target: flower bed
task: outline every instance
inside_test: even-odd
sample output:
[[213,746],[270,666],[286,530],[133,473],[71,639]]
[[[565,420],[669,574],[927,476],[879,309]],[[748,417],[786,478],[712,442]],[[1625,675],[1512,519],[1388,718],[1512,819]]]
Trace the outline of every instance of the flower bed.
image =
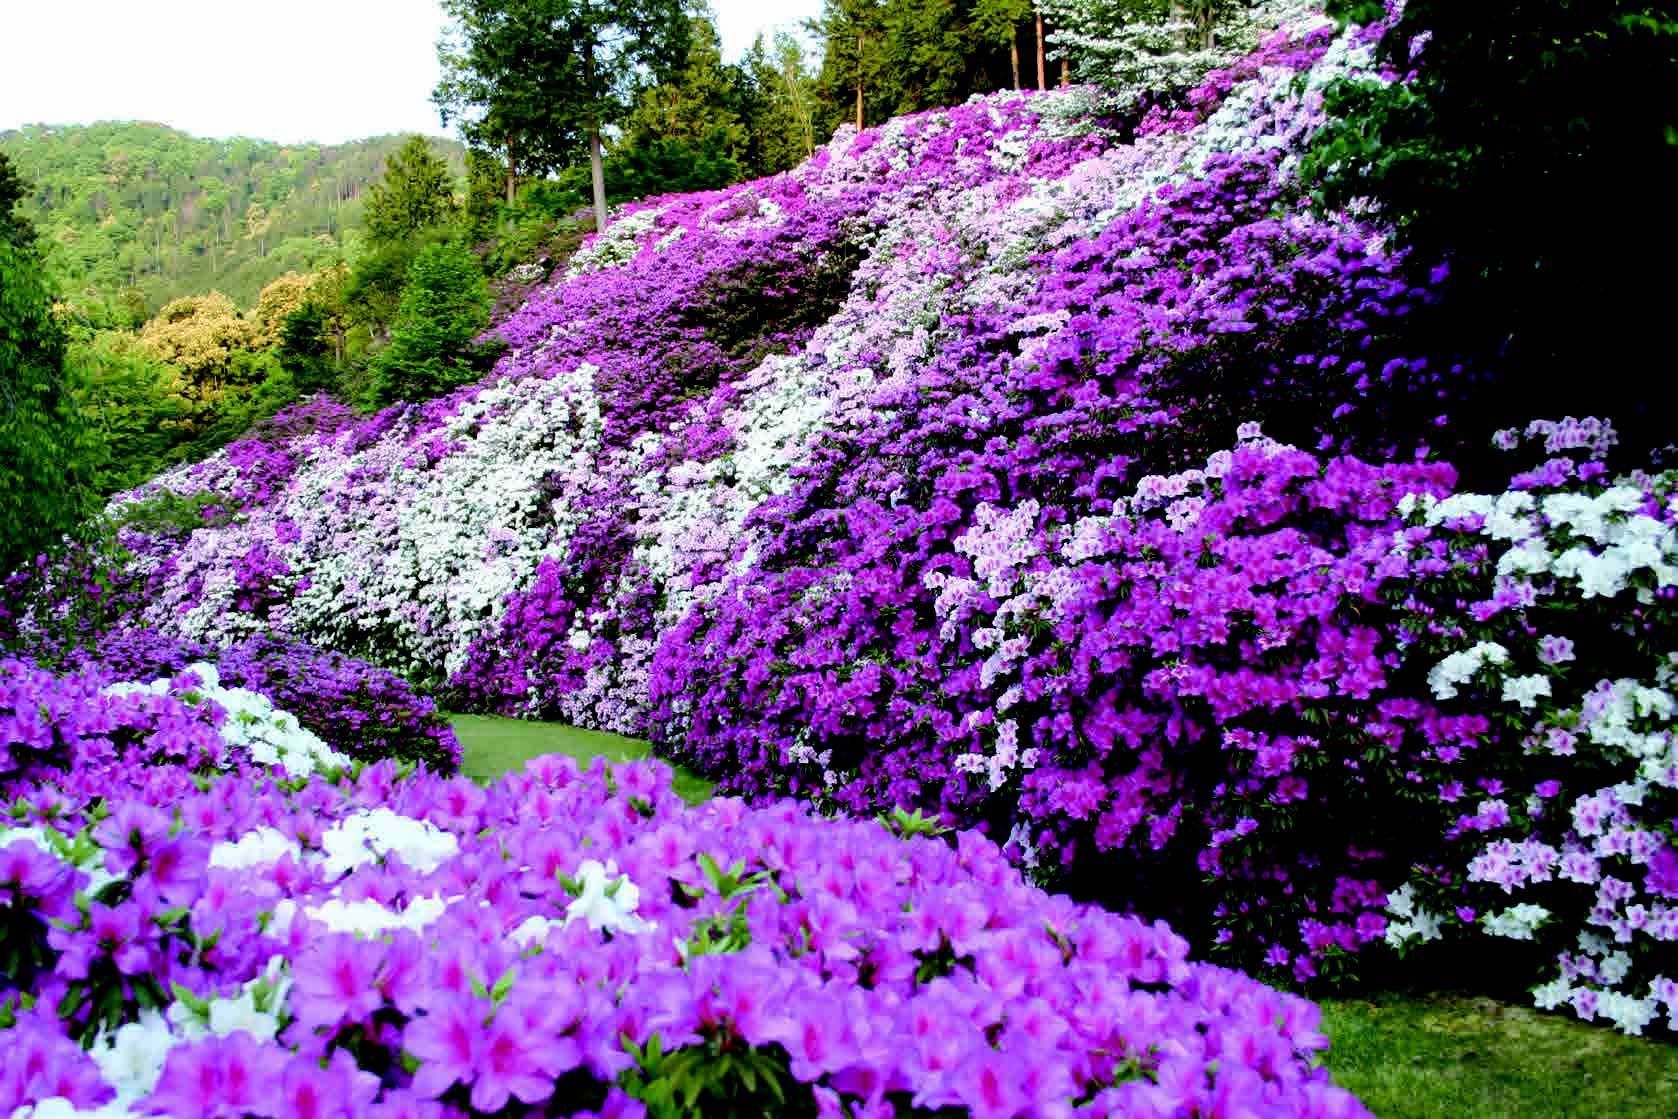
[[[1312,1059],[1325,1046],[1314,1005],[1218,967],[1189,961],[1187,944],[1168,929],[1049,895],[1023,881],[994,844],[973,833],[933,838],[916,817],[895,822],[824,820],[791,803],[752,809],[733,799],[686,807],[656,762],[581,769],[570,758],[547,757],[489,787],[401,770],[392,761],[289,780],[256,764],[247,748],[187,760],[230,767],[215,780],[158,760],[173,749],[160,730],[126,760],[148,773],[121,792],[91,756],[47,785],[16,785],[9,830],[0,831],[0,968],[11,991],[0,1014],[0,1113],[24,1115],[448,1116],[504,1114],[509,1105],[556,1115],[714,1114],[884,1115],[947,1109],[983,1116],[1160,1115],[1227,1110],[1323,1117],[1367,1114]],[[70,737],[111,721],[112,705],[148,703],[180,715],[190,695],[89,691],[85,677],[21,676],[30,699],[49,702]]]
[[30,661],[43,666],[85,668],[106,681],[133,681],[175,676],[193,664],[209,663],[222,684],[254,692],[290,714],[331,748],[355,760],[374,761],[387,758],[424,764],[438,772],[456,773],[461,761],[460,744],[436,703],[395,673],[339,653],[260,633],[218,649],[210,644],[121,626],[108,630],[75,628],[74,640],[15,640]]

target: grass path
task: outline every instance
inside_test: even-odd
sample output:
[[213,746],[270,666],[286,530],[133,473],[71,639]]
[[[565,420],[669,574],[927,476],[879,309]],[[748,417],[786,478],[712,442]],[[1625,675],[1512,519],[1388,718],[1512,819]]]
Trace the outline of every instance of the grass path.
[[1664,1030],[1658,1023],[1649,1026],[1650,1040],[1631,1037],[1569,1017],[1468,995],[1442,994],[1322,1000],[1326,1030],[1332,1042],[1328,1063],[1336,1082],[1354,1092],[1379,1119],[1668,1119],[1678,1116],[1678,1045],[1657,1038]]
[[[612,761],[632,761],[652,756],[647,742],[610,733],[581,729],[558,724],[480,715],[450,715],[450,720],[464,751],[463,772],[476,780],[487,780],[519,768],[530,758],[553,753],[564,753],[585,763],[597,755]],[[709,798],[713,784],[677,767],[674,785],[675,791],[691,804]]]
[[[1328,1063],[1336,1082],[1353,1091],[1381,1119],[1678,1119],[1678,1044],[1632,1038],[1563,1017],[1478,997],[1442,994],[1322,1000],[1326,1031],[1334,1042]],[[557,751],[585,761],[600,754],[610,760],[634,760],[651,756],[647,742],[613,734],[513,719],[458,714],[450,718],[465,751],[465,774],[483,780],[520,767],[530,758]],[[704,800],[712,791],[711,783],[678,768],[675,790],[692,804]]]

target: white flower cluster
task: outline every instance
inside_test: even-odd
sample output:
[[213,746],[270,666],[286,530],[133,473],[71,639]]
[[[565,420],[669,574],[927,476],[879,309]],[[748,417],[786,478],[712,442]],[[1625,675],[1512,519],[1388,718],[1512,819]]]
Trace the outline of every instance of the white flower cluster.
[[[1602,989],[1582,983],[1575,985],[1566,974],[1533,989],[1534,1006],[1550,1011],[1570,1003],[1584,1018],[1602,1017],[1623,1032],[1637,1037],[1657,1017],[1663,1004],[1668,1008],[1668,1027],[1678,1031],[1678,983],[1659,975],[1649,982],[1646,995],[1640,997],[1612,989]],[[1631,957],[1624,952],[1611,949],[1608,943],[1594,933],[1586,932],[1579,935],[1579,966],[1599,981],[1613,986],[1621,983],[1631,971]]]
[[419,873],[430,873],[460,852],[456,836],[427,821],[404,816],[381,807],[360,811],[337,822],[323,834],[321,841],[325,872],[335,877],[391,855],[398,855],[407,866]]
[[655,227],[664,207],[649,207],[608,222],[605,230],[570,257],[565,274],[567,279],[619,265],[634,258],[641,249],[645,235]]
[[1428,674],[1427,681],[1436,698],[1447,699],[1457,697],[1459,687],[1469,682],[1487,664],[1501,665],[1508,662],[1508,649],[1495,642],[1480,641],[1469,649],[1446,655]]
[[1137,10],[1105,0],[1042,0],[1041,6],[1053,29],[1049,37],[1055,57],[1069,60],[1079,81],[1098,81],[1111,88],[1119,102],[1128,106],[1145,93],[1176,92],[1191,88],[1213,70],[1239,59],[1255,47],[1261,34],[1281,26],[1323,22],[1319,7],[1304,0],[1273,0],[1251,7],[1241,5],[1216,11],[1216,25],[1205,46],[1197,45],[1201,30],[1185,17],[1161,21],[1151,10]]
[[[316,735],[301,726],[293,714],[276,708],[268,697],[246,689],[221,687],[218,669],[212,664],[200,662],[189,665],[185,671],[196,676],[202,684],[194,693],[221,706],[228,716],[218,730],[228,746],[245,751],[259,765],[280,765],[293,778],[350,766],[350,758],[332,749]],[[146,684],[135,682],[115,683],[101,690],[104,695],[169,694],[175,689],[171,679],[161,678]]]
[[[368,938],[399,930],[420,932],[441,917],[455,899],[446,899],[434,894],[417,898],[401,909],[394,909],[370,899],[346,901],[339,897],[332,897],[317,905],[304,907],[301,912],[333,933],[349,933]],[[274,935],[285,936],[291,929],[299,912],[296,902],[284,898],[276,905],[270,930]]]
[[1441,933],[1441,917],[1416,904],[1413,887],[1407,884],[1388,895],[1386,909],[1400,920],[1388,921],[1384,936],[1386,943],[1396,948],[1403,948],[1413,940],[1424,942],[1440,939]]
[[301,847],[295,839],[286,836],[274,828],[264,826],[248,832],[235,841],[221,841],[212,847],[209,863],[210,867],[232,870],[256,869],[275,865],[289,855],[300,860],[304,857]]
[[[582,489],[593,474],[602,421],[590,366],[580,365],[548,378],[536,377],[489,386],[460,407],[438,438],[452,450],[423,473],[414,474],[403,428],[327,470],[302,472],[281,513],[301,525],[302,540],[284,553],[295,573],[308,579],[285,606],[277,623],[336,647],[353,646],[358,633],[386,633],[380,655],[400,668],[458,670],[474,642],[501,619],[507,595],[525,585],[543,555],[561,554],[582,514],[573,497],[550,498],[549,478],[565,478],[567,495]],[[356,477],[357,523],[349,522],[341,478]]]
[[1496,913],[1489,913],[1481,917],[1480,925],[1485,934],[1521,940],[1532,940],[1534,929],[1551,915],[1549,910],[1541,906],[1523,903]]
[[526,919],[510,935],[510,940],[521,946],[540,945],[552,930],[582,921],[596,931],[630,934],[649,932],[657,926],[635,914],[640,896],[638,887],[625,875],[618,874],[615,862],[601,863],[597,860],[589,859],[581,863],[573,877],[578,891],[568,905],[563,919],[555,920],[536,915]]
[[155,1089],[170,1051],[184,1043],[244,1032],[261,1041],[273,1040],[279,1030],[290,981],[283,958],[274,956],[261,975],[245,984],[236,996],[173,1002],[164,1012],[141,1010],[138,1020],[96,1035],[88,1048],[88,1056],[95,1062],[105,1083],[116,1091],[113,1100],[91,1111],[78,1111],[61,1097],[51,1098],[13,1112],[13,1119],[124,1119],[141,1114],[132,1108]]
[[[1622,781],[1592,791],[1572,785],[1568,799],[1547,800],[1557,792],[1527,798],[1526,820],[1511,816],[1504,800],[1481,799],[1472,817],[1478,830],[1523,829],[1525,837],[1491,839],[1469,863],[1467,880],[1494,882],[1510,893],[1529,884],[1564,882],[1583,888],[1569,907],[1561,904],[1568,894],[1551,889],[1544,906],[1521,904],[1482,916],[1477,924],[1486,935],[1532,940],[1541,923],[1581,930],[1582,957],[1563,954],[1556,962],[1560,975],[1533,991],[1536,1004],[1547,1009],[1567,1003],[1584,1019],[1605,1018],[1627,1033],[1640,1033],[1666,1002],[1678,1014],[1678,987],[1658,977],[1643,996],[1636,994],[1634,970],[1649,948],[1678,939],[1678,909],[1644,879],[1668,842],[1663,821],[1671,815],[1669,790],[1678,788],[1678,701],[1671,692],[1673,654],[1651,654],[1653,685],[1637,678],[1601,679],[1587,689],[1571,676],[1590,662],[1569,638],[1530,628],[1531,619],[1514,619],[1528,626],[1519,653],[1545,667],[1534,674],[1515,671],[1516,651],[1485,639],[1438,662],[1427,677],[1436,698],[1449,699],[1475,678],[1534,718],[1524,744],[1529,752],[1613,762]],[[1678,541],[1671,526],[1653,513],[1671,481],[1633,476],[1595,493],[1572,490],[1456,495],[1440,501],[1414,494],[1399,505],[1410,524],[1439,527],[1491,541],[1497,576],[1488,616],[1545,601],[1576,609],[1635,590],[1640,604],[1653,603],[1656,589],[1678,584]],[[1529,427],[1557,451],[1612,443],[1612,431],[1591,420]],[[1520,432],[1499,432],[1498,446],[1520,445]]]
[[1505,677],[1502,684],[1501,698],[1505,701],[1515,703],[1524,710],[1531,710],[1536,707],[1538,699],[1548,697],[1552,694],[1549,678],[1539,675]]
[[1602,681],[1586,696],[1580,712],[1580,729],[1596,744],[1619,749],[1639,762],[1639,775],[1643,780],[1668,788],[1678,787],[1678,735],[1673,728],[1674,716],[1678,714],[1678,703],[1670,692],[1645,685],[1634,679],[1625,678],[1612,681]]
[[[1576,585],[1581,598],[1612,597],[1624,590],[1634,575],[1648,571],[1659,588],[1678,584],[1678,530],[1641,511],[1646,499],[1642,489],[1621,483],[1595,495],[1565,492],[1548,494],[1540,501],[1524,490],[1497,495],[1459,494],[1437,501],[1425,495],[1406,495],[1398,507],[1404,517],[1420,509],[1428,526],[1480,522],[1480,534],[1516,545],[1500,556],[1498,571],[1501,575],[1528,577],[1551,574]],[[1646,604],[1654,599],[1650,589],[1641,587],[1638,598]]]

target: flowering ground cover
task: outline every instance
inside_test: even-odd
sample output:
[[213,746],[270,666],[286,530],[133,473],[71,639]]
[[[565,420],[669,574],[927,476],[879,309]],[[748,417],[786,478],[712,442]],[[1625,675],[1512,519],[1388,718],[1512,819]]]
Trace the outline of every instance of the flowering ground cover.
[[[1672,1093],[1678,1092],[1678,1046],[1659,1040],[1621,1037],[1493,998],[1409,992],[1322,1001],[1324,1030],[1333,1044],[1323,1058],[1333,1078],[1383,1119],[1568,1119],[1580,1115],[1620,1116],[1626,1119],[1664,1119]],[[557,742],[582,761],[596,750],[612,761],[645,749],[645,743],[580,734],[561,725],[455,716],[451,721],[463,745],[463,772],[486,779],[513,771]]]

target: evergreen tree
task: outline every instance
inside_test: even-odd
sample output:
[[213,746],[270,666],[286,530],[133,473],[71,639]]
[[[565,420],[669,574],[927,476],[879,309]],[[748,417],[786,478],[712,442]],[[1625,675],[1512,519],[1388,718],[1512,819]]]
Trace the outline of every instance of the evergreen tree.
[[688,22],[683,0],[444,0],[444,9],[454,23],[438,49],[444,75],[432,95],[445,121],[460,120],[463,133],[474,146],[502,151],[508,160],[507,202],[513,204],[518,175],[546,175],[586,156],[588,160],[597,225],[603,227],[606,219],[602,132],[608,126],[621,122],[643,77],[662,78],[680,65],[686,49]]
[[446,162],[435,154],[426,138],[415,135],[397,152],[389,158],[383,179],[372,186],[367,199],[364,220],[369,239],[376,245],[400,242],[420,231],[452,221],[457,211],[452,175]]
[[285,316],[279,330],[279,341],[275,354],[281,366],[290,375],[298,393],[305,394],[328,390],[335,382],[330,316],[318,303],[311,300],[305,302]]
[[500,193],[504,179],[502,167],[493,153],[479,148],[470,148],[467,153],[467,192],[462,214],[462,227],[467,240],[474,243],[489,237],[497,221],[501,200]]
[[344,286],[341,304],[346,318],[364,331],[364,340],[388,339],[391,321],[396,316],[409,271],[419,253],[426,247],[446,242],[450,238],[449,230],[436,226],[401,241],[376,245],[359,257]]
[[824,38],[825,48],[818,86],[831,126],[848,120],[859,128],[890,115],[879,108],[886,100],[895,101],[895,94],[882,94],[891,83],[885,65],[884,30],[887,6],[884,0],[825,0],[822,17],[813,26]]
[[745,99],[747,80],[742,70],[723,64],[719,34],[708,11],[691,15],[685,63],[664,81],[641,90],[625,122],[624,142],[614,148],[607,168],[612,196],[624,197],[719,188],[739,179],[748,145],[748,133],[739,111]]
[[65,339],[51,316],[52,290],[33,250],[18,246],[10,234],[0,237],[0,573],[9,571],[75,528],[90,509],[89,469],[96,450],[64,374]]
[[415,258],[407,276],[390,343],[374,357],[370,366],[369,402],[378,408],[400,401],[421,401],[473,380],[486,370],[493,351],[474,342],[489,326],[490,304],[487,284],[475,258],[458,245],[440,244],[426,247]]
[[789,169],[815,153],[817,104],[816,77],[810,68],[803,45],[793,36],[783,31],[767,46],[760,35],[740,62],[747,88],[741,104],[748,138],[743,163],[746,176],[757,177]]
[[[1331,118],[1301,169],[1325,209],[1372,199],[1422,266],[1447,265],[1444,300],[1420,316],[1446,336],[1436,351],[1466,353],[1494,377],[1492,407],[1500,427],[1515,419],[1605,414],[1633,447],[1655,448],[1674,442],[1668,409],[1659,403],[1658,370],[1672,366],[1664,330],[1678,294],[1669,263],[1678,251],[1678,227],[1667,210],[1678,183],[1678,7],[1627,0],[1558,4],[1551,0],[1519,0],[1497,5],[1410,0],[1378,46],[1380,59],[1407,81],[1342,81],[1325,92]],[[1381,5],[1341,0],[1340,13],[1366,19],[1381,14]],[[1642,199],[1656,200],[1655,214],[1636,212]]]
[[27,192],[27,187],[4,153],[0,151],[0,238],[19,248],[25,248],[35,241],[35,232],[32,226],[17,210]]
[[811,26],[825,37],[823,62],[817,85],[827,126],[848,121],[861,126],[880,123],[892,116],[959,102],[976,93],[986,93],[1015,84],[1017,53],[1014,47],[1019,26],[1030,10],[1028,0],[826,0],[822,17]]

